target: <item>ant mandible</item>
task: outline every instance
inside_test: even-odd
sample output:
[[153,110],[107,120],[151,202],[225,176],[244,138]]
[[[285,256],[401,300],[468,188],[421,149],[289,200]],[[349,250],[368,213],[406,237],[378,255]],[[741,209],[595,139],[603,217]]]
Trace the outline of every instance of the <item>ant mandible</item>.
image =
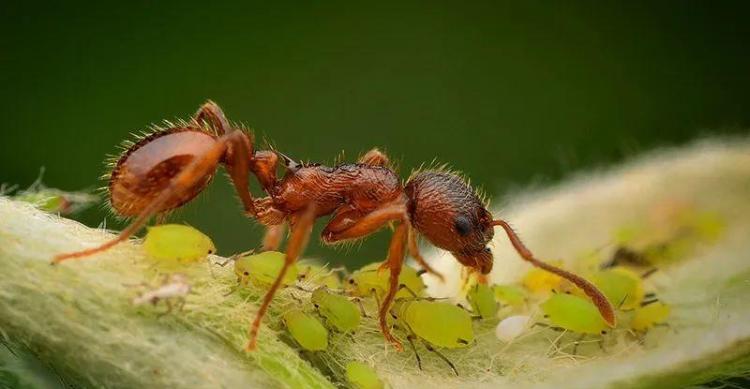
[[[582,289],[593,301],[608,324],[615,326],[613,307],[598,289],[582,277],[540,261],[528,250],[508,223],[493,217],[471,187],[458,175],[442,170],[419,171],[408,178],[405,186],[390,166],[388,157],[377,149],[368,151],[357,162],[328,167],[318,164],[301,164],[275,150],[254,150],[252,134],[231,125],[218,105],[208,100],[189,122],[181,122],[155,132],[129,147],[116,163],[109,178],[109,196],[114,211],[123,216],[136,218],[117,237],[97,247],[56,256],[53,263],[84,257],[103,251],[127,239],[145,225],[152,216],[160,216],[187,203],[199,194],[211,180],[219,164],[225,166],[247,214],[268,227],[262,246],[268,251],[279,247],[286,223],[291,231],[287,246],[284,266],[265,296],[249,331],[247,350],[254,350],[261,321],[288,268],[298,259],[309,237],[315,218],[332,215],[322,233],[323,243],[330,244],[362,238],[391,223],[395,224],[386,259],[380,268],[390,270],[389,289],[379,308],[379,324],[384,337],[400,351],[402,344],[391,334],[386,319],[399,287],[398,280],[406,250],[428,272],[443,278],[427,264],[419,253],[416,238],[419,233],[436,246],[450,252],[461,264],[483,275],[488,274],[493,267],[493,256],[487,245],[493,237],[495,225],[503,228],[513,246],[522,258],[536,266],[565,278]],[[256,176],[268,197],[254,199],[248,189],[249,173]],[[287,170],[282,179],[277,179],[276,172],[280,158]]]

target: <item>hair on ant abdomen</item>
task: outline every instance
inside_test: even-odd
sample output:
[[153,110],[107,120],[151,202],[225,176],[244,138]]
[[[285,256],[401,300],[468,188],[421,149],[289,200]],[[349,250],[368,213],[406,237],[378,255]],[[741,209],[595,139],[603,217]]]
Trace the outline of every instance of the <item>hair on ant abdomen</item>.
[[[331,215],[320,237],[328,244],[363,238],[388,225],[394,228],[386,259],[379,268],[389,270],[389,289],[379,307],[379,324],[384,337],[400,350],[403,346],[391,333],[386,318],[399,288],[398,280],[407,251],[427,272],[443,277],[428,265],[419,252],[416,238],[420,234],[437,247],[447,250],[463,265],[481,274],[492,271],[493,257],[487,245],[493,237],[495,225],[502,227],[520,256],[532,264],[567,279],[579,287],[591,298],[608,324],[615,325],[613,308],[599,290],[581,277],[540,261],[533,256],[507,222],[494,218],[478,195],[461,176],[443,169],[421,171],[412,175],[404,185],[390,165],[388,157],[377,149],[370,150],[356,162],[330,167],[317,164],[302,164],[275,150],[254,150],[251,133],[228,122],[220,108],[210,100],[200,108],[191,121],[169,126],[131,146],[118,161],[110,177],[110,199],[116,212],[123,216],[134,216],[134,221],[115,238],[97,247],[57,256],[53,263],[93,255],[125,240],[140,229],[150,218],[185,204],[198,195],[210,181],[220,164],[225,167],[243,205],[245,214],[268,227],[262,249],[278,249],[287,224],[291,230],[286,249],[284,266],[264,297],[249,331],[248,351],[255,348],[260,324],[289,267],[299,258],[309,237],[315,218]],[[254,199],[248,189],[250,174],[255,176],[266,194],[264,198]],[[279,159],[287,172],[279,179],[276,174]]]

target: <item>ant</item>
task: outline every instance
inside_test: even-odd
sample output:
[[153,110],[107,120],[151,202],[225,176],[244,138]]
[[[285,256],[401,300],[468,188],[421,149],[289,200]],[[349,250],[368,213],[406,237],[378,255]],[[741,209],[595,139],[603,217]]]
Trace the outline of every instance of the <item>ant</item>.
[[[398,281],[406,251],[428,272],[443,277],[427,264],[419,252],[416,238],[419,233],[436,246],[449,252],[464,266],[483,275],[493,270],[493,255],[487,245],[493,237],[495,225],[501,227],[520,256],[533,265],[563,277],[579,287],[591,298],[607,323],[614,326],[615,318],[612,306],[598,289],[584,278],[536,259],[506,221],[494,218],[472,188],[459,175],[443,170],[418,171],[410,176],[404,184],[391,167],[387,156],[375,148],[366,153],[355,163],[340,164],[334,167],[298,162],[275,150],[254,150],[252,133],[230,124],[217,104],[208,100],[188,122],[172,123],[131,145],[116,162],[109,178],[109,198],[115,212],[122,216],[136,218],[117,237],[97,247],[56,256],[52,263],[89,256],[107,249],[127,239],[145,225],[152,216],[162,217],[168,212],[189,202],[207,186],[220,164],[224,165],[243,205],[245,213],[267,227],[262,249],[270,251],[279,247],[286,224],[290,229],[284,266],[265,296],[249,331],[248,351],[255,348],[260,324],[289,267],[296,262],[308,240],[315,218],[332,215],[321,236],[324,243],[333,244],[366,237],[387,225],[395,224],[386,259],[380,266],[381,270],[390,270],[389,289],[379,308],[379,325],[385,339],[400,351],[404,347],[390,332],[386,318],[399,288]],[[255,200],[248,189],[248,175],[253,173],[268,196]],[[276,172],[280,159],[286,168],[286,174],[278,180]]]

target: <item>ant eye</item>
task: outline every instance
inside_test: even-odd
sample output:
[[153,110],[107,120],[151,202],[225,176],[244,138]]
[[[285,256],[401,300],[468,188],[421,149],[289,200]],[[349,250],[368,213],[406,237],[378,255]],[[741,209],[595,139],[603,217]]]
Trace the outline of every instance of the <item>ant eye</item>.
[[469,235],[472,231],[473,227],[471,220],[463,215],[460,215],[455,218],[454,222],[454,226],[456,230],[460,236],[465,236]]

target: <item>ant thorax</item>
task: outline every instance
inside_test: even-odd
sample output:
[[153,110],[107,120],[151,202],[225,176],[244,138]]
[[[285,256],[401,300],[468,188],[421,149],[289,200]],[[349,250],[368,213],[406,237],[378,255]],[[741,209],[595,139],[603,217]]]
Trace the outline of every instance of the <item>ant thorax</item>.
[[332,213],[340,207],[349,204],[354,208],[361,210],[370,210],[390,201],[397,199],[403,192],[399,177],[389,168],[358,163],[356,164],[344,164],[332,167],[315,164],[301,165],[290,168],[288,172],[273,190],[272,195],[274,206],[287,212],[292,212],[303,209],[314,202],[317,209],[316,214],[320,216]]

